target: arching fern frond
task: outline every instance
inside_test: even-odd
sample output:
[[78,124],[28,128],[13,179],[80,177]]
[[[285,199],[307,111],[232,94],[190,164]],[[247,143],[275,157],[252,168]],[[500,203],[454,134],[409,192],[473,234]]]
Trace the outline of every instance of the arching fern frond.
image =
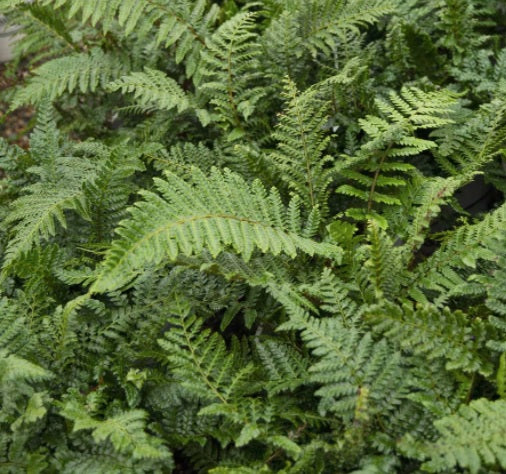
[[38,104],[46,99],[53,100],[67,92],[71,93],[75,91],[82,93],[93,92],[106,86],[109,82],[128,70],[128,60],[104,52],[100,49],[95,48],[89,53],[77,53],[48,61],[35,70],[35,74],[26,86],[16,92],[10,105],[11,111],[26,104]]
[[340,248],[330,244],[320,243],[304,236],[298,220],[301,216],[292,212],[283,205],[276,190],[267,193],[259,181],[249,185],[238,175],[213,169],[208,177],[196,168],[192,168],[192,183],[188,183],[169,171],[165,175],[167,180],[155,179],[155,185],[161,196],[153,192],[143,191],[144,200],[131,209],[131,218],[118,229],[119,240],[114,241],[105,259],[101,273],[91,290],[101,292],[115,289],[123,285],[148,264],[158,263],[166,258],[175,259],[179,254],[190,255],[198,254],[207,248],[214,257],[230,246],[247,261],[255,248],[276,255],[282,253],[295,257],[298,249],[306,253],[337,257]]
[[149,68],[145,68],[144,72],[134,72],[120,78],[112,82],[107,85],[107,90],[114,91],[121,90],[122,93],[133,93],[136,109],[148,112],[155,110],[164,110],[169,111],[175,109],[180,113],[190,109],[194,109],[203,125],[207,125],[209,121],[209,115],[205,110],[199,107],[195,98],[189,93],[184,91],[178,83],[161,71]]

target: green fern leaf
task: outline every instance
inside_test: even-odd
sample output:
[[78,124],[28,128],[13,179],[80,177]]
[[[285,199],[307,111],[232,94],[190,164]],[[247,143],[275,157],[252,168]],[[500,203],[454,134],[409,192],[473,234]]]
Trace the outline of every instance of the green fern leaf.
[[448,370],[461,369],[471,373],[478,371],[487,376],[491,371],[490,364],[485,363],[486,358],[481,349],[486,341],[487,335],[485,325],[479,321],[472,321],[463,312],[451,312],[447,307],[442,311],[436,307],[427,305],[414,308],[410,304],[405,304],[401,307],[391,304],[387,304],[383,307],[374,307],[366,311],[365,317],[374,324],[375,329],[390,341],[394,341],[404,350],[411,351],[416,355],[423,355],[430,360],[443,357],[448,361],[446,365]]
[[124,93],[133,93],[137,108],[143,111],[149,112],[155,110],[165,110],[169,111],[175,108],[180,113],[193,108],[204,125],[208,125],[210,118],[208,114],[204,109],[199,108],[194,97],[184,91],[178,83],[171,78],[167,76],[161,71],[148,68],[143,72],[134,72],[115,81],[108,84],[107,88],[110,92],[120,90]]
[[412,437],[407,437],[401,444],[402,449],[414,457],[427,460],[422,466],[427,472],[447,472],[459,467],[466,469],[472,474],[477,474],[481,472],[491,472],[487,468],[493,470],[499,466],[504,470],[506,466],[506,448],[504,430],[506,419],[506,402],[502,400],[492,401],[484,399],[479,399],[461,407],[458,412],[435,422],[435,426],[439,432],[439,438],[434,442],[423,443],[413,441]]
[[150,435],[145,432],[145,421],[147,414],[141,410],[132,410],[120,413],[108,418],[101,420],[93,418],[89,415],[84,407],[75,400],[69,400],[63,405],[61,413],[62,416],[74,422],[73,432],[87,429],[91,429],[93,438],[97,443],[109,440],[118,452],[131,454],[134,459],[170,459],[172,454],[164,447],[160,439]]
[[128,70],[128,60],[105,53],[100,49],[94,47],[89,54],[79,53],[54,59],[45,63],[36,70],[33,78],[29,81],[28,85],[18,91],[13,98],[9,108],[13,110],[23,105],[37,104],[46,99],[53,101],[65,93],[77,91],[81,93],[94,92],[100,88],[104,88],[109,82]]
[[198,254],[207,248],[215,257],[230,246],[247,261],[255,248],[275,255],[283,253],[295,258],[298,249],[309,254],[318,254],[337,258],[341,249],[330,244],[316,242],[299,234],[289,227],[287,211],[275,190],[268,194],[258,180],[250,186],[243,179],[229,171],[222,173],[216,169],[212,170],[210,176],[205,176],[198,168],[192,168],[192,183],[186,183],[173,173],[166,172],[166,181],[157,178],[154,183],[162,196],[148,191],[141,192],[145,199],[130,210],[132,217],[118,229],[119,239],[114,242],[106,257],[102,271],[91,290],[96,292],[110,291],[123,285],[148,264],[158,263],[166,258],[175,259],[179,254],[187,255]]
[[226,127],[233,127],[234,133],[229,139],[239,138],[243,134],[242,123],[253,114],[256,104],[266,91],[255,85],[261,75],[255,66],[257,62],[257,57],[260,53],[259,46],[256,40],[254,14],[247,12],[235,15],[221,26],[206,42],[207,48],[202,51],[202,68],[203,81],[200,85],[201,90],[210,97],[210,102],[214,105],[220,121],[225,122]]
[[319,88],[315,87],[300,94],[295,85],[290,79],[286,78],[283,96],[286,102],[284,114],[280,115],[276,130],[272,137],[278,141],[277,150],[269,155],[268,159],[279,171],[281,179],[306,202],[312,207],[317,206],[324,210],[327,206],[328,188],[333,178],[334,168],[328,165],[333,161],[331,157],[322,155],[329,143],[330,137],[324,137],[323,128],[327,119],[325,114],[327,105],[318,99]]

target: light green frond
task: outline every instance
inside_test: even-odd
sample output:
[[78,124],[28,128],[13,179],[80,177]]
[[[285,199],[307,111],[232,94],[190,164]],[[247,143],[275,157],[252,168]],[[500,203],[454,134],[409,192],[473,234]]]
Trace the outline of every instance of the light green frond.
[[506,420],[506,402],[502,400],[490,401],[482,398],[461,407],[458,412],[434,422],[440,436],[433,442],[415,442],[409,437],[401,442],[401,446],[404,451],[424,461],[422,468],[427,472],[447,472],[460,468],[465,469],[472,474],[477,474],[483,472],[496,472],[496,468],[506,469],[506,447],[504,433],[504,427]]
[[266,91],[257,86],[260,74],[256,65],[260,51],[255,30],[255,15],[248,12],[235,15],[221,26],[206,42],[207,48],[202,51],[202,81],[199,87],[209,98],[217,113],[216,117],[228,127],[232,127],[235,131],[231,138],[239,138],[243,134],[242,125],[254,112],[256,104]]
[[206,249],[215,257],[227,248],[232,248],[247,261],[255,248],[275,255],[283,253],[295,258],[298,249],[306,253],[333,256],[339,255],[339,248],[330,244],[320,243],[305,237],[291,229],[289,215],[278,194],[274,189],[268,194],[258,180],[249,186],[240,176],[227,171],[223,173],[215,169],[207,177],[198,169],[193,167],[191,183],[187,183],[171,172],[166,172],[166,180],[156,179],[155,184],[161,195],[146,191],[142,192],[145,200],[130,209],[131,218],[118,229],[119,239],[115,240],[106,257],[101,274],[93,286],[93,291],[110,291],[123,285],[148,264],[155,264],[165,259],[174,259],[179,255],[195,255]]
[[71,399],[63,404],[61,415],[74,423],[73,432],[91,429],[93,438],[96,443],[110,441],[117,452],[130,454],[135,459],[167,459],[171,463],[171,454],[162,443],[160,439],[146,433],[146,413],[141,410],[133,410],[121,412],[111,417],[100,420],[92,417],[80,403]]
[[7,386],[18,381],[38,381],[50,378],[51,377],[51,373],[45,369],[27,360],[12,354],[8,354],[5,350],[0,350],[0,385],[4,385]]
[[400,204],[399,193],[409,180],[402,173],[410,173],[415,169],[413,165],[399,161],[399,158],[417,155],[437,147],[436,142],[415,136],[415,131],[440,127],[453,122],[451,117],[457,104],[456,95],[448,90],[430,92],[426,92],[414,87],[403,87],[399,94],[391,92],[387,100],[375,100],[382,117],[370,115],[359,121],[362,128],[369,136],[369,140],[362,145],[355,158],[350,160],[350,166],[345,165],[342,173],[351,183],[342,185],[337,189],[338,193],[344,194],[365,202],[363,208],[351,208],[346,211],[347,215],[358,220],[374,219],[383,227],[389,225],[385,218],[373,209],[379,205],[394,206]]
[[268,159],[279,172],[280,179],[286,182],[287,186],[300,196],[303,202],[309,203],[311,207],[318,206],[322,209],[327,208],[328,188],[333,178],[332,158],[324,153],[331,137],[324,137],[324,126],[327,120],[326,113],[328,105],[317,97],[320,90],[316,87],[301,93],[297,90],[296,86],[289,78],[285,78],[283,95],[285,102],[285,110],[279,117],[279,121],[272,137],[278,142],[277,150],[270,154]]

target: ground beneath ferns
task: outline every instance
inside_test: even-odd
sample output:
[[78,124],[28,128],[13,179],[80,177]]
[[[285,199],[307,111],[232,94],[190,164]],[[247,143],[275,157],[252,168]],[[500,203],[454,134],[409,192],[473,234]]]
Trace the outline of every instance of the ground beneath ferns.
[[29,72],[25,68],[20,67],[13,71],[5,64],[0,64],[0,137],[4,138],[11,143],[14,143],[24,148],[28,148],[28,143],[27,132],[31,129],[34,113],[32,107],[24,107],[8,114],[8,104],[5,95],[5,91],[23,80]]

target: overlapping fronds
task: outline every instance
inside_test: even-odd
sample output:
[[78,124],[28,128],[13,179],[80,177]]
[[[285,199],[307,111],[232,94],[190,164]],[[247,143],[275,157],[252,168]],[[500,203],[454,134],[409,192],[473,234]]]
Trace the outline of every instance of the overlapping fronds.
[[456,103],[456,95],[449,91],[426,92],[414,87],[404,87],[399,94],[391,92],[387,100],[377,100],[376,104],[382,116],[368,116],[360,121],[360,125],[370,138],[363,144],[355,157],[351,158],[343,173],[353,184],[343,184],[338,188],[337,192],[364,201],[364,208],[351,208],[346,211],[347,215],[356,219],[376,219],[384,228],[387,224],[386,219],[373,210],[376,205],[394,206],[401,204],[395,190],[405,186],[407,181],[407,173],[414,169],[413,165],[399,160],[399,158],[418,155],[437,146],[434,141],[416,136],[415,131],[441,127],[452,122],[451,115]]

